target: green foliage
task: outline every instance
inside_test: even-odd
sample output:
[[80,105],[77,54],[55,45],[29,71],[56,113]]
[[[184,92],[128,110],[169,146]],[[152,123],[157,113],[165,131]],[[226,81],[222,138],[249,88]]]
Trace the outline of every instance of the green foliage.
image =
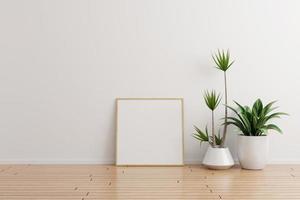
[[236,117],[228,117],[227,125],[233,125],[237,127],[245,136],[262,136],[267,134],[267,131],[271,129],[276,131],[280,133],[282,133],[281,129],[277,126],[274,124],[269,123],[270,120],[275,118],[279,118],[283,115],[287,115],[286,113],[280,112],[272,112],[273,110],[277,108],[278,107],[272,107],[273,105],[276,101],[273,101],[264,106],[261,100],[259,99],[255,101],[255,102],[251,108],[247,106],[241,106],[239,103],[235,102],[239,109],[235,109],[229,106],[226,106],[230,109],[238,116]]
[[[194,138],[200,141],[200,143],[204,142],[208,142],[209,144],[213,146],[213,136],[209,136],[208,129],[206,125],[205,131],[200,130],[197,126],[194,126],[195,131],[197,132],[193,134],[193,136]],[[216,145],[221,145],[222,141],[222,137],[221,139],[220,133],[217,135],[215,135],[215,139]]]
[[230,53],[228,49],[226,52],[223,50],[222,51],[218,50],[218,52],[213,55],[212,56],[212,57],[214,61],[217,66],[217,68],[225,72],[227,71],[234,62],[230,60]]
[[207,126],[206,125],[205,132],[201,131],[197,126],[194,126],[194,128],[196,132],[196,133],[193,134],[193,137],[198,140],[201,142],[199,143],[205,142],[209,142],[210,138],[209,137]]
[[[222,143],[222,138],[219,131],[218,135],[217,136],[216,134],[215,137],[215,142],[217,146],[220,146]],[[212,137],[211,135],[211,141],[212,139],[213,135]]]
[[220,133],[219,134],[215,134],[214,122],[214,111],[218,106],[220,104],[221,100],[220,94],[215,94],[217,93],[213,90],[209,92],[207,90],[204,94],[204,99],[206,104],[211,111],[211,135],[209,135],[207,127],[206,127],[205,131],[201,131],[200,129],[195,126],[194,127],[196,131],[192,136],[201,142],[207,142],[213,147],[224,147],[226,138],[227,128],[227,115],[228,111],[227,104],[227,83],[226,72],[231,66],[231,65],[235,62],[230,60],[230,54],[228,50],[226,51],[222,50],[222,51],[218,50],[218,52],[213,55],[212,56],[213,59],[218,69],[219,69],[224,72],[224,89],[225,99],[224,97],[225,103],[225,116],[223,132],[222,137]]
[[204,99],[206,104],[210,110],[214,111],[217,107],[219,104],[221,100],[220,94],[217,95],[215,91],[213,89],[211,92],[205,91],[204,95]]

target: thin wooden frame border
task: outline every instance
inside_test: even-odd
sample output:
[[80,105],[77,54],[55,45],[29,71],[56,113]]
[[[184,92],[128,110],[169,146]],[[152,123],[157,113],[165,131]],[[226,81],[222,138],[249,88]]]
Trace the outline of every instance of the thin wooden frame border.
[[[115,156],[115,165],[118,166],[184,166],[184,98],[116,98],[115,102],[116,108],[116,118],[115,122],[116,136]],[[148,165],[142,164],[124,165],[119,165],[117,164],[118,156],[118,108],[118,102],[121,100],[177,100],[181,101],[181,107],[182,125],[182,163],[177,165],[171,164],[170,165],[166,164],[146,164]]]

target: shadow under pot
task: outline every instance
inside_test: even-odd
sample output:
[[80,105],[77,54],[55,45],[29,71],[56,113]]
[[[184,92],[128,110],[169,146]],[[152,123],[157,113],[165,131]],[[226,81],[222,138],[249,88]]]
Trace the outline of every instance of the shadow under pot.
[[268,140],[268,136],[249,136],[239,135],[238,138],[238,157],[240,164],[243,169],[258,170],[260,170],[264,168],[267,162],[269,145]]

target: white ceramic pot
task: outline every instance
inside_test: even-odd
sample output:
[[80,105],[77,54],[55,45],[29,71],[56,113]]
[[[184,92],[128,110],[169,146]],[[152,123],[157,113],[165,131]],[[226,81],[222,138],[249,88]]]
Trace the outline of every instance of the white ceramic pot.
[[262,169],[264,168],[267,162],[268,152],[268,136],[249,136],[239,135],[238,138],[238,158],[242,168],[247,169],[257,170]]
[[209,146],[205,155],[203,159],[202,164],[208,168],[213,169],[227,169],[231,168],[234,164],[234,162],[230,152],[228,148],[227,147],[223,148],[217,148],[219,147],[212,148],[214,147]]

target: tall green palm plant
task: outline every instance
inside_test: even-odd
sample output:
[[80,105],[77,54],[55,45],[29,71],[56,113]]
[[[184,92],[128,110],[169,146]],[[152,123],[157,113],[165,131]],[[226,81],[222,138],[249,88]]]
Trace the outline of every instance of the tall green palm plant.
[[283,115],[287,115],[286,113],[280,112],[271,112],[277,108],[278,107],[272,107],[273,105],[276,101],[273,101],[264,106],[261,100],[257,99],[251,108],[247,106],[243,106],[236,102],[235,102],[239,109],[235,109],[229,106],[226,106],[230,109],[238,116],[236,117],[228,117],[228,121],[225,123],[228,125],[233,125],[237,127],[245,136],[262,136],[267,134],[268,130],[272,129],[280,133],[282,133],[281,129],[276,125],[272,123],[269,123],[269,121],[275,118],[279,118]]
[[212,56],[212,57],[216,65],[216,68],[222,71],[223,71],[224,77],[224,84],[225,102],[225,111],[224,124],[222,140],[220,147],[224,147],[227,133],[227,129],[228,111],[228,99],[227,86],[227,82],[226,71],[231,67],[234,62],[235,61],[231,61],[230,57],[230,53],[228,49],[226,52],[223,49],[222,51],[218,50],[219,51]]
[[212,122],[211,129],[211,137],[209,137],[208,131],[206,126],[205,132],[201,131],[200,129],[195,126],[194,127],[196,132],[193,136],[201,142],[209,142],[214,148],[220,140],[219,138],[221,137],[216,136],[214,126],[214,112],[215,110],[218,106],[221,100],[220,94],[216,94],[216,93],[213,89],[211,92],[207,91],[205,91],[204,95],[204,99],[207,106],[211,111],[211,124]]

